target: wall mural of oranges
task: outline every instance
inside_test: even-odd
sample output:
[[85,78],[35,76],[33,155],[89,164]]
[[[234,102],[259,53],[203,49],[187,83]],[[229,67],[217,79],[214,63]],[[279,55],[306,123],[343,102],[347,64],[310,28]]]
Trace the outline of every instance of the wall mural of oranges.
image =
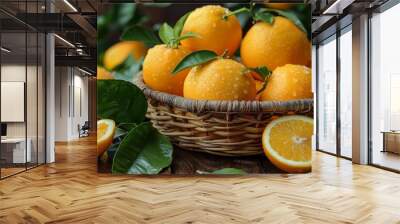
[[161,174],[192,175],[196,174],[217,175],[231,174],[238,175],[257,173],[301,173],[311,171],[313,123],[313,94],[312,89],[310,29],[311,17],[309,5],[303,4],[275,3],[263,4],[243,4],[235,3],[213,4],[173,3],[103,4],[103,12],[98,18],[97,128],[98,171],[122,174]]

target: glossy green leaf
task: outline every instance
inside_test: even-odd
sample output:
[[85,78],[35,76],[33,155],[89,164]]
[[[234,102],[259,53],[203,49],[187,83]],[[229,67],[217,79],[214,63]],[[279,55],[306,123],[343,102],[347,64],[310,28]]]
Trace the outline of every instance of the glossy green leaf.
[[174,33],[175,38],[176,37],[179,37],[181,34],[184,24],[185,23],[187,18],[190,14],[192,12],[189,12],[187,13],[180,18],[176,23],[173,29]]
[[123,26],[127,25],[127,24],[135,15],[136,8],[136,4],[124,3],[125,4],[121,4],[119,8],[116,20],[117,20],[118,25]]
[[197,51],[193,52],[182,59],[174,69],[173,72],[173,74],[175,74],[187,68],[192,67],[208,62],[217,58],[218,56],[215,52],[206,50],[200,50],[202,51]]
[[145,3],[146,7],[161,8],[165,8],[170,6],[174,3],[160,3],[160,1],[154,1],[153,3],[151,2],[147,2]]
[[159,36],[165,45],[166,44],[169,45],[174,38],[174,30],[171,26],[166,23],[163,23],[160,28],[159,31]]
[[138,124],[132,123],[121,123],[118,125],[118,129],[119,128],[127,132],[128,132],[132,129],[138,126],[136,125]]
[[132,55],[129,55],[124,62],[117,66],[114,70],[113,77],[114,75],[115,79],[123,80],[132,82],[139,72],[141,68],[142,60],[142,59],[138,61],[135,60]]
[[261,21],[271,24],[274,22],[274,15],[268,12],[256,12],[254,16],[254,20],[258,21],[262,20]]
[[136,25],[134,25],[125,30],[121,36],[121,40],[130,40],[141,41],[149,47],[153,46],[157,44],[161,44],[158,38],[154,32],[150,29],[146,28]]
[[178,41],[178,42],[185,39],[192,38],[198,38],[201,36],[196,33],[192,32],[188,32],[186,33],[185,33],[182,35],[177,39]]
[[141,123],[145,118],[145,114],[147,111],[147,102],[145,97],[142,91],[138,87],[131,83],[126,81],[120,80],[97,80],[97,116],[102,119],[111,119],[118,123]]
[[307,33],[307,31],[303,24],[299,18],[294,12],[290,11],[286,11],[275,9],[263,8],[265,9],[260,10],[260,12],[272,12],[277,14],[278,15],[285,17],[290,20],[301,30],[306,33]]
[[261,67],[251,68],[251,70],[261,75],[264,80],[269,77],[272,72],[265,66],[259,66]]
[[241,7],[243,8],[240,8],[234,11],[229,12],[224,14],[222,18],[225,20],[227,20],[229,16],[238,15],[238,14],[247,13],[251,13],[251,9],[245,7]]
[[112,169],[112,173],[133,174],[158,174],[163,169],[171,165],[172,159],[173,149],[172,145],[167,137],[161,134],[149,123],[142,123],[130,131],[119,146],[113,160]]
[[234,168],[224,168],[222,169],[213,171],[212,173],[211,171],[211,174],[228,175],[243,175],[247,174],[246,172],[240,169]]

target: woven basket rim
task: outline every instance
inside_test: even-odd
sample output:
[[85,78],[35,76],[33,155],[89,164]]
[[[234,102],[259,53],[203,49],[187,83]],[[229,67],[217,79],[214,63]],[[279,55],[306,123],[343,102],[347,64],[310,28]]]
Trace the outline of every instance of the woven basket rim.
[[134,83],[143,91],[146,97],[153,99],[170,106],[182,108],[188,111],[197,113],[202,112],[219,112],[223,113],[230,112],[252,112],[256,113],[263,112],[280,112],[313,110],[313,99],[305,99],[285,101],[228,101],[206,100],[194,100],[154,90],[147,86],[143,81],[142,72],[139,72]]

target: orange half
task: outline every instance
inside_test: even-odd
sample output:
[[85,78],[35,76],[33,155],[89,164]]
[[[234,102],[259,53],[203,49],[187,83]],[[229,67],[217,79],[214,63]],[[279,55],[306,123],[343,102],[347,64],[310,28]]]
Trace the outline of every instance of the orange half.
[[265,154],[274,165],[283,170],[292,173],[299,173],[308,172],[311,170],[312,154],[312,146],[311,148],[313,131],[313,119],[305,116],[293,115],[281,117],[270,122],[264,130],[262,138],[262,143]]
[[108,148],[112,143],[115,131],[115,123],[113,120],[107,119],[97,120],[97,155],[99,156],[103,154]]

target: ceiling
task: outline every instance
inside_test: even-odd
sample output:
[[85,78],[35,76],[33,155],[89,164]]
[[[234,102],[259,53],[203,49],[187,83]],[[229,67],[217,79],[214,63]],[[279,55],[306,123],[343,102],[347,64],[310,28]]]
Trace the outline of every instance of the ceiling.
[[390,0],[311,0],[310,2],[311,4],[313,17],[312,18],[312,29],[313,43],[317,43],[326,38],[330,36],[338,30],[343,28],[348,25],[352,23],[352,19],[360,15],[369,11],[373,11]]
[[[36,35],[46,32],[56,33],[55,44],[56,66],[58,63],[72,65],[66,61],[77,63],[75,66],[79,66],[81,60],[87,68],[89,64],[93,64],[89,69],[94,71],[96,64],[96,36],[97,0],[92,0],[0,0],[0,26],[2,33],[2,45],[12,51],[6,54],[8,59],[12,61],[23,60],[27,56],[28,60],[35,57],[42,46],[37,44]],[[58,57],[59,56],[75,57],[74,58]],[[80,60],[76,60],[76,58],[84,57]]]

